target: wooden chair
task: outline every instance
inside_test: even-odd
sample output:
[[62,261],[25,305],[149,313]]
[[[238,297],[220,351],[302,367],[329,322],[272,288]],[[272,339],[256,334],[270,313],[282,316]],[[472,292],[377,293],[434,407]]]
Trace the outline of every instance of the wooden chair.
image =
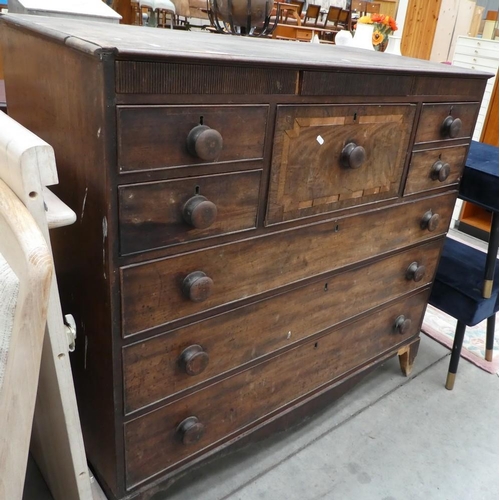
[[[105,498],[97,484],[89,475],[84,448],[69,358],[69,347],[68,330],[64,324],[56,279],[54,274],[49,284],[49,296],[46,333],[44,337],[34,415],[33,426],[25,434],[29,438],[31,429],[31,451],[55,500],[88,500]],[[49,228],[56,228],[73,223],[76,219],[76,214],[48,190],[46,186],[57,184],[58,180],[53,148],[5,114],[0,111],[0,178],[16,195],[35,221],[50,252]],[[0,498],[22,498],[11,495],[4,496],[0,492]],[[7,476],[0,470],[0,479]],[[0,469],[3,457],[0,452]],[[0,423],[0,435],[4,428]]]
[[448,237],[443,248],[435,279],[429,300],[430,304],[457,319],[457,323],[447,379],[445,388],[453,390],[464,337],[467,326],[473,326],[485,320],[487,321],[486,344],[486,360],[491,361],[492,357],[495,326],[495,315],[499,309],[498,251],[499,243],[499,197],[498,179],[499,151],[497,147],[472,141],[459,191],[459,198],[476,203],[492,212],[491,228],[487,254],[481,251]]
[[342,11],[341,7],[330,6],[326,16],[324,24],[324,28],[328,28],[328,23],[333,23],[333,27],[336,27],[339,17]]
[[[0,499],[21,499],[24,486],[38,382],[53,266],[51,255],[40,229],[27,209],[10,188],[0,179],[0,294]],[[42,194],[33,192],[34,197]]]
[[316,5],[310,4],[307,8],[304,17],[304,25],[312,25],[316,26],[318,22],[318,20],[320,13],[321,7],[320,5]]
[[349,10],[342,9],[337,20],[335,28],[342,29],[351,30],[351,11]]

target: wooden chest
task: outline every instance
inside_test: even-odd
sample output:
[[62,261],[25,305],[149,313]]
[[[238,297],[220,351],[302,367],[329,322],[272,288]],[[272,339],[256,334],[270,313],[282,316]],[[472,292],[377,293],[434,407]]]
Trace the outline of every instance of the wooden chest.
[[60,177],[58,195],[79,214],[77,224],[53,233],[56,262],[64,310],[77,318],[78,340],[72,362],[86,446],[91,465],[110,498],[149,498],[167,485],[170,478],[213,453],[256,432],[283,426],[339,395],[379,363],[399,353],[403,369],[410,369],[418,347],[420,327],[488,75],[443,65],[347,48],[60,20],[9,16],[1,18],[9,114],[54,146]]

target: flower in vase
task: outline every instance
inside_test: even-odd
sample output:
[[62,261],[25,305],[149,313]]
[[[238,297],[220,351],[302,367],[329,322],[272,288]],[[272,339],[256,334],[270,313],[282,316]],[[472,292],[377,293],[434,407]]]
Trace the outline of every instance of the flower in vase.
[[378,45],[379,45],[384,42],[385,38],[384,34],[378,29],[376,28],[375,27],[372,36],[372,43],[375,49]]

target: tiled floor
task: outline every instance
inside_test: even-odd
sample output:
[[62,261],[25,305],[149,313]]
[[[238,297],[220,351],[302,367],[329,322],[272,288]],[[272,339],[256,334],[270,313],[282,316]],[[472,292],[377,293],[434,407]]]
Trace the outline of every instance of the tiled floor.
[[[499,496],[499,411],[498,406],[499,376],[488,374],[462,359],[454,391],[445,390],[444,385],[449,359],[449,351],[424,335],[412,377],[408,378],[401,376],[397,359],[389,360],[344,397],[293,430],[281,433],[237,452],[215,459],[183,476],[164,494],[155,496],[153,500],[224,500],[321,500],[498,500]],[[32,472],[28,478],[24,500],[45,500],[50,498]]]

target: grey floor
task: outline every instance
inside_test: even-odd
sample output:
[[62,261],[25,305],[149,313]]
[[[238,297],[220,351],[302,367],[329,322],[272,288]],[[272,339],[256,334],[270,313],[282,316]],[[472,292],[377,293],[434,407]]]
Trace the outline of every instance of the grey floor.
[[[343,500],[499,500],[499,377],[482,371],[462,358],[454,391],[447,391],[444,386],[450,351],[423,335],[413,375],[409,378],[402,377],[396,358],[388,361],[342,398],[295,429],[284,432],[201,466],[182,477],[164,494],[155,496],[154,500],[223,500],[315,500],[320,499]],[[32,463],[23,500],[46,500],[51,499],[37,473]]]

